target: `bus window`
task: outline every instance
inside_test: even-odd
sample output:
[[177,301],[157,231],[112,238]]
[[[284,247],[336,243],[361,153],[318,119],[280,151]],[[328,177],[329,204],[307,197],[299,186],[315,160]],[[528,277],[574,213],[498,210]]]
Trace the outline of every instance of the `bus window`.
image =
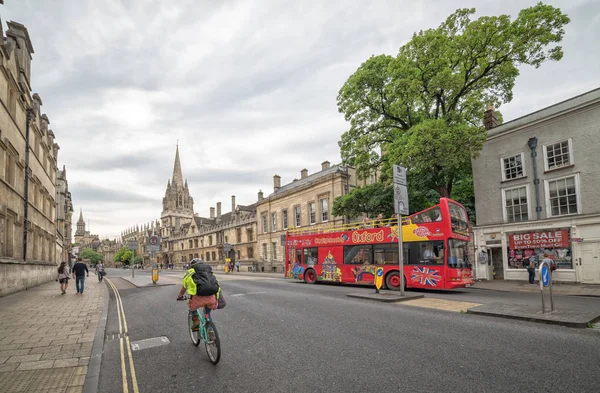
[[317,264],[318,264],[318,248],[314,247],[310,248],[304,248],[304,258],[303,263],[308,265],[309,266],[313,266]]
[[454,239],[448,239],[449,247],[448,266],[451,268],[472,268],[469,260],[468,243],[466,241]]
[[302,264],[302,250],[300,249],[296,249],[295,252],[295,263]]
[[358,245],[356,246],[348,246],[344,247],[344,264],[372,264],[372,245]]
[[412,218],[412,222],[416,224],[432,222],[437,222],[442,221],[441,211],[439,207],[436,207],[425,211],[419,214],[417,214]]
[[378,244],[374,245],[374,264],[378,265],[391,264],[395,265],[399,263],[398,249],[398,245],[395,243],[391,243],[389,244]]
[[411,242],[406,244],[411,250],[411,254],[412,258],[409,263],[415,265],[444,265],[444,241],[426,241],[424,242]]

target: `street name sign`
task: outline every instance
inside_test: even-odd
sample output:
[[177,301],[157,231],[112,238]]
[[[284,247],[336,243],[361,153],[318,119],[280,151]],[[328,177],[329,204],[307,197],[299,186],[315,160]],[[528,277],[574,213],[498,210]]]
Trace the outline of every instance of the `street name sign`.
[[406,168],[395,165],[393,167],[393,175],[394,199],[395,213],[401,215],[409,215],[409,206],[407,186],[406,179]]
[[129,250],[137,250],[139,245],[139,244],[137,240],[128,240],[127,242],[127,246]]

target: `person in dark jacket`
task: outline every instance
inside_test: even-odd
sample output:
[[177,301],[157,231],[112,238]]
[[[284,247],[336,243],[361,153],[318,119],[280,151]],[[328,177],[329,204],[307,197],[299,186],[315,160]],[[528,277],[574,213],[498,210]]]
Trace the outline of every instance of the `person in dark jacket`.
[[77,294],[83,294],[84,290],[86,274],[89,278],[89,271],[87,265],[82,262],[82,258],[80,256],[72,269],[73,276],[76,280],[76,284]]

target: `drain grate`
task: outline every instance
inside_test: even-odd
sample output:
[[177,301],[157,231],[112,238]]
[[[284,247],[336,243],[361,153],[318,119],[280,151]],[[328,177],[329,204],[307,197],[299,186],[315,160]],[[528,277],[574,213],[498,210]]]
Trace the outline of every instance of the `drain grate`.
[[170,340],[165,336],[158,337],[152,338],[136,341],[131,342],[131,350],[136,351],[156,347],[166,345],[170,343]]
[[128,337],[128,333],[107,333],[105,337],[105,341],[120,340],[118,339],[123,338]]

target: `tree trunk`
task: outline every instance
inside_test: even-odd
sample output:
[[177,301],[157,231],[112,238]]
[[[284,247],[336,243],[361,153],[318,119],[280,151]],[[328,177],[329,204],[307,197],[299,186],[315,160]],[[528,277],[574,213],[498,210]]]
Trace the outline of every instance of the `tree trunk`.
[[440,195],[440,197],[444,197],[448,198],[450,197],[450,193],[447,186],[445,185],[441,186],[436,186],[435,189]]

